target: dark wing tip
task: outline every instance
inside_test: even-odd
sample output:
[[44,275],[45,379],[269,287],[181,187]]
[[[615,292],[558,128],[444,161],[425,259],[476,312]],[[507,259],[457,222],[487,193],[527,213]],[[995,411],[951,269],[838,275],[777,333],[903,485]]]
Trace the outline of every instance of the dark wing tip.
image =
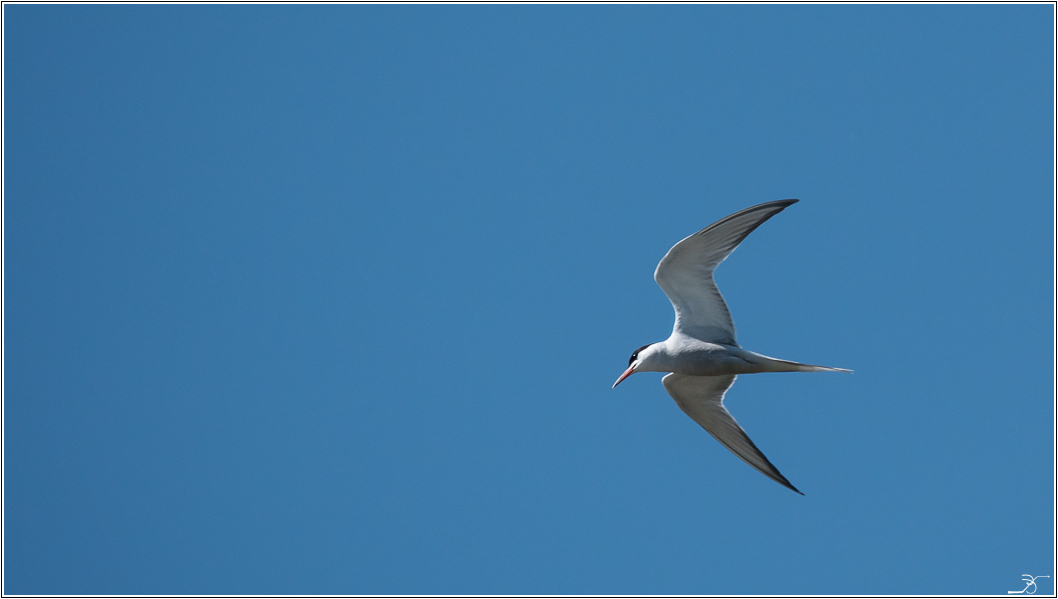
[[748,464],[769,478],[803,496],[804,494],[795,487],[778,469],[755,444],[739,425],[738,429],[741,433],[742,437],[764,462],[770,470],[758,466],[753,464],[727,443],[711,432],[711,434],[733,453]]
[[773,469],[776,476],[772,476],[765,472],[761,471],[777,482],[795,492],[803,496],[805,494],[790,483],[788,479],[785,478],[766,458],[764,458]]
[[803,496],[805,494],[790,483],[788,479],[780,473],[776,467],[769,462],[765,456],[765,461],[774,469],[775,473],[778,477],[770,477],[777,482],[799,494]]
[[798,202],[798,199],[785,199],[758,204],[729,215],[717,221],[695,234],[696,235],[703,235],[723,224],[735,219],[760,211],[770,210],[771,212],[747,228],[734,245],[737,247],[750,233],[762,224],[791,205]]
[[799,199],[782,199],[784,200],[779,200],[768,202],[763,203],[752,207],[746,210],[748,211],[761,208],[769,207],[773,207],[780,206],[784,208],[796,203],[800,201]]

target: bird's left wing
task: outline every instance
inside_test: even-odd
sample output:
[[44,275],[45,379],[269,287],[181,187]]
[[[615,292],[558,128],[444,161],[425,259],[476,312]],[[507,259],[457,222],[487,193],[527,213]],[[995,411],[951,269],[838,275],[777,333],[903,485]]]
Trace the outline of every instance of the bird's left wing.
[[654,277],[674,307],[675,315],[674,332],[680,332],[704,341],[737,346],[733,322],[728,308],[713,279],[713,271],[757,227],[798,200],[789,199],[770,202],[751,207],[731,215],[682,240],[670,249],[657,266]]
[[791,484],[755,445],[723,405],[724,396],[737,377],[733,375],[713,376],[693,376],[671,373],[662,378],[663,386],[683,411],[728,449],[748,464],[775,481],[798,493],[803,494]]

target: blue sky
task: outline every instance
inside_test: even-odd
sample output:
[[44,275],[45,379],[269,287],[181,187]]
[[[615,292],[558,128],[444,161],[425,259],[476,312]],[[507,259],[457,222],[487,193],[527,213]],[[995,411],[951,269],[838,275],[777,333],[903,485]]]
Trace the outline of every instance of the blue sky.
[[[1022,574],[1040,575],[1040,595],[1054,591],[1053,6],[4,6],[4,592],[8,593],[905,593],[1003,593],[1023,588]],[[736,210],[783,197],[802,200],[755,231],[717,272],[744,347],[775,357],[855,369],[855,373],[740,376],[726,403],[756,443],[805,496],[794,494],[746,466],[679,411],[654,374],[639,374],[611,390],[633,349],[669,335],[673,311],[651,277],[656,263],[677,240]]]

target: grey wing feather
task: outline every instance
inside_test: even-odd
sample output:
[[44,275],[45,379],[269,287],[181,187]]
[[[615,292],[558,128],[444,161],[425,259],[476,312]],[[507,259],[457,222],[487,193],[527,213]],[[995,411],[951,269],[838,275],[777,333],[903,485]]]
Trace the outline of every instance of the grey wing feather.
[[752,231],[770,218],[798,200],[788,199],[756,205],[731,215],[682,240],[670,249],[657,266],[654,277],[673,305],[676,318],[673,332],[681,332],[704,341],[737,345],[734,325],[727,306],[714,282],[713,271]]
[[768,477],[798,493],[803,494],[791,484],[754,444],[745,432],[723,405],[724,396],[737,377],[733,375],[715,376],[693,376],[670,373],[662,379],[663,385],[682,410],[723,445],[748,464]]

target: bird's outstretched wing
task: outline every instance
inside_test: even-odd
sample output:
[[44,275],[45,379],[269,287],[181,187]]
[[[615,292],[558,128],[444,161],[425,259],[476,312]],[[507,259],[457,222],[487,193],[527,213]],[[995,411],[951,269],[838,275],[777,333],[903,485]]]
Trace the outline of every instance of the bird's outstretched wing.
[[671,248],[657,266],[654,277],[673,305],[675,312],[674,330],[705,341],[737,346],[735,330],[728,308],[714,282],[713,271],[754,229],[798,200],[788,199],[756,205],[731,215],[682,240]]
[[768,477],[798,493],[803,494],[791,484],[755,445],[723,405],[724,396],[737,377],[733,375],[713,376],[693,376],[671,373],[662,378],[663,385],[683,411],[727,448],[748,464]]

